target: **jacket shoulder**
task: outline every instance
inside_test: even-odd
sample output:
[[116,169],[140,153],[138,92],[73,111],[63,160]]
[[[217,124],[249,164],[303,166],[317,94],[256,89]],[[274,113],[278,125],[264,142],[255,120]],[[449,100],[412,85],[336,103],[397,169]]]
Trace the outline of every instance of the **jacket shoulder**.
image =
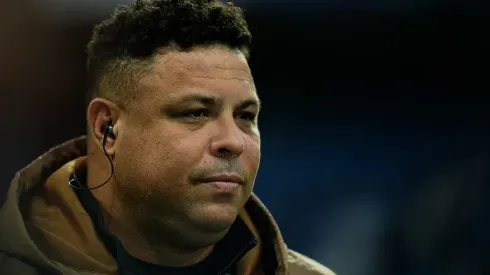
[[312,259],[300,253],[290,249],[288,249],[288,262],[289,270],[288,275],[335,275],[335,273],[328,268],[319,263]]
[[34,275],[38,275],[40,274],[36,268],[14,257],[12,257],[2,252],[0,252],[0,274],[13,274]]

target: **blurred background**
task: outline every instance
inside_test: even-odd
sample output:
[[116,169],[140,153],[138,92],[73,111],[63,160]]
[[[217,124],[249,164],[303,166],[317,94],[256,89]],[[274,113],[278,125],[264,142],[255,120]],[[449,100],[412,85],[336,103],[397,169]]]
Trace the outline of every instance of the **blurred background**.
[[[456,275],[490,274],[490,112],[488,56],[489,44],[488,5],[474,1],[424,1],[420,0],[320,1],[262,1],[242,0],[235,3],[245,9],[251,30],[255,37],[251,65],[264,106],[260,123],[263,142],[263,159],[255,190],[275,216],[289,246],[330,267],[340,275],[423,275],[427,274]],[[117,5],[129,0],[102,0],[7,0],[0,3],[0,90],[2,139],[0,143],[2,158],[0,193],[2,201],[15,172],[49,148],[67,139],[85,133],[84,48],[91,34],[91,28]]]

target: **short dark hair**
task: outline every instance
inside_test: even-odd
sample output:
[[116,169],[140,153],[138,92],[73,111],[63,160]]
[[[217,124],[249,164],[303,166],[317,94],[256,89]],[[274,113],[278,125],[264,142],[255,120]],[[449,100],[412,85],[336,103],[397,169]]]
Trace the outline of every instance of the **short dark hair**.
[[[94,28],[93,35],[87,47],[87,61],[89,100],[95,97],[103,97],[124,103],[132,97],[130,90],[134,89],[135,85],[147,68],[151,67],[152,59],[157,48],[173,46],[180,50],[188,50],[195,46],[203,46],[217,44],[227,46],[232,49],[238,49],[248,56],[252,37],[244,18],[242,10],[231,3],[224,3],[218,0],[137,0],[132,4],[119,6],[112,15]],[[100,89],[103,83],[104,89]]]

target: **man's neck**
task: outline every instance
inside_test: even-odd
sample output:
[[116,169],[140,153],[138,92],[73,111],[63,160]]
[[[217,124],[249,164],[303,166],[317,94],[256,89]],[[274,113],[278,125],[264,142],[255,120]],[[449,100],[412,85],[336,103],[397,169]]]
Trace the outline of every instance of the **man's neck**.
[[157,247],[150,245],[141,240],[137,240],[137,238],[132,237],[131,240],[125,241],[118,236],[126,251],[129,255],[145,262],[168,267],[184,267],[191,266],[200,262],[210,255],[213,249],[213,245],[208,247],[191,251],[181,251],[160,245]]

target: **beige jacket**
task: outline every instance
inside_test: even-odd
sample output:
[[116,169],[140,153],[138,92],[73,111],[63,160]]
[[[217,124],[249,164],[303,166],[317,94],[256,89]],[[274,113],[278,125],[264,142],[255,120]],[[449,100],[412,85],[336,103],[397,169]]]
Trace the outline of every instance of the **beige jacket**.
[[[59,274],[117,274],[117,267],[115,261],[98,238],[90,218],[67,183],[69,176],[73,171],[76,164],[86,153],[86,139],[82,137],[67,142],[50,150],[17,173],[11,184],[6,201],[0,211],[0,274],[10,275]],[[311,259],[297,252],[288,249],[274,220],[270,213],[255,195],[252,195],[240,215],[259,240],[259,244],[243,257],[238,266],[239,274],[260,274],[293,275],[333,275],[332,271]]]

